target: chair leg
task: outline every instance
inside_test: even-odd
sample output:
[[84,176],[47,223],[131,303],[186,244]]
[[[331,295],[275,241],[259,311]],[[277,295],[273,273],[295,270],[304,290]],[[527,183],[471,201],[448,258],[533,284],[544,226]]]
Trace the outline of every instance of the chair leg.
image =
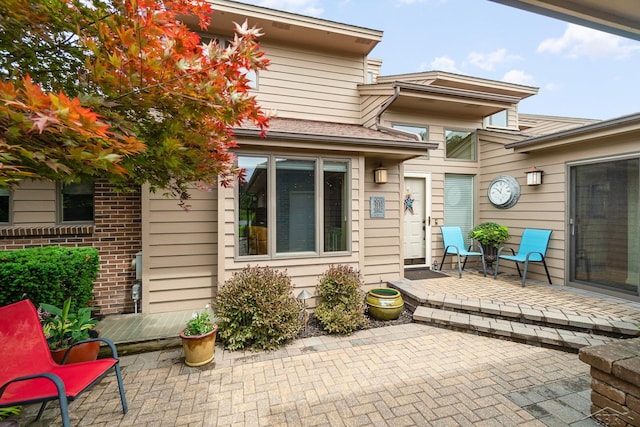
[[[526,277],[528,269],[528,264],[529,262],[527,258],[524,263],[524,273],[525,274],[521,275],[522,279],[522,282],[521,287],[525,288]],[[517,262],[516,265],[518,265]],[[518,270],[520,273],[519,269]]]
[[459,277],[460,279],[462,276],[462,271],[460,261],[460,255],[458,252],[457,257],[457,262]]
[[120,397],[123,410],[123,414],[126,414],[128,412],[128,408],[125,393],[120,371],[119,362],[115,365],[115,372],[119,389]]
[[445,251],[440,264],[440,268],[442,271],[443,267],[441,266],[443,266],[445,259],[447,255],[446,249],[445,247]]
[[48,401],[44,401],[46,402],[43,402],[40,408],[36,418],[35,420],[37,421],[40,420],[41,417],[44,411],[45,410],[48,403]]
[[487,275],[486,267],[486,263],[483,255],[481,258],[481,260],[483,268],[484,277],[488,276]]
[[[518,272],[520,277],[524,277],[523,276],[519,267],[519,263],[517,262],[515,262],[516,266]],[[526,272],[526,266],[525,268],[525,274]]]
[[[495,262],[494,271],[494,280],[497,279],[498,270],[499,264],[499,257],[497,257]],[[483,263],[484,265],[484,261],[483,259]]]
[[552,283],[550,276],[549,271],[546,264],[544,257],[543,256],[542,260],[548,280],[549,284],[553,284]]

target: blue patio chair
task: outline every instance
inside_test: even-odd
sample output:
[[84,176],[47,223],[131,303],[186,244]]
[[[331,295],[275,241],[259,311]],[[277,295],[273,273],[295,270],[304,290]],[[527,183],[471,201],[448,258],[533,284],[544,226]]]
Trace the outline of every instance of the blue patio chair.
[[[441,230],[444,246],[444,252],[442,260],[440,264],[442,266],[447,255],[456,255],[458,268],[459,278],[462,278],[462,271],[466,264],[468,257],[474,257],[476,256],[481,258],[485,278],[486,276],[486,265],[482,248],[479,244],[477,245],[480,250],[480,252],[471,251],[473,245],[466,249],[461,228],[456,226],[442,226]],[[460,264],[460,258],[461,256],[465,257],[462,266]]]
[[[500,259],[509,260],[515,262],[520,277],[522,277],[522,287],[525,287],[526,278],[528,269],[529,262],[542,262],[550,285],[552,284],[549,272],[545,260],[546,253],[548,246],[552,230],[538,229],[524,229],[519,247],[517,253],[511,248],[502,247],[498,249],[496,262],[494,272],[494,279],[498,278],[497,277]],[[510,249],[513,255],[503,255],[501,254],[504,249]],[[524,263],[524,274],[520,271],[519,263]]]

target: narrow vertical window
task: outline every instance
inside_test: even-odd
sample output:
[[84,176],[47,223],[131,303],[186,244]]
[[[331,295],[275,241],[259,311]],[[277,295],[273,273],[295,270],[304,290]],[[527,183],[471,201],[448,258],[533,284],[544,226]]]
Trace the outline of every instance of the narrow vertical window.
[[10,223],[10,190],[2,188],[0,191],[0,223]]
[[239,256],[254,255],[268,255],[268,230],[267,205],[268,157],[248,157],[242,156],[237,159],[239,167],[245,170],[245,182],[239,185],[239,201],[238,220]]
[[276,235],[277,253],[306,252],[316,251],[316,208],[315,175],[316,161],[276,158],[276,186],[275,190],[276,198]]
[[324,251],[328,252],[347,251],[347,205],[348,207],[347,194],[348,189],[347,180],[347,163],[343,162],[335,162],[325,161],[323,165],[324,196]]
[[62,186],[61,193],[61,218],[62,222],[89,222],[94,220],[94,183],[90,182],[85,182],[81,183],[73,183]]

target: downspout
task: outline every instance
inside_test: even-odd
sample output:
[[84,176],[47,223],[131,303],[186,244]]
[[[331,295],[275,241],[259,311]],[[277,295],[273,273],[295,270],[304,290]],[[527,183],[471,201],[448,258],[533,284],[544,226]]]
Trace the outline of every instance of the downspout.
[[394,83],[394,93],[388,100],[383,103],[375,117],[375,121],[376,129],[383,132],[404,136],[412,136],[415,140],[420,141],[419,136],[411,132],[408,132],[381,125],[381,117],[386,111],[398,98],[400,94],[400,87]]

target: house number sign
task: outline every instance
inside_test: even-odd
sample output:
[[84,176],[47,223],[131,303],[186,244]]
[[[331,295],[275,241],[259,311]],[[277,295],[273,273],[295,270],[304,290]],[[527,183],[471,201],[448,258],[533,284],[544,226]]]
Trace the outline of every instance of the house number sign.
[[380,196],[372,196],[370,199],[370,218],[385,218],[385,198]]

